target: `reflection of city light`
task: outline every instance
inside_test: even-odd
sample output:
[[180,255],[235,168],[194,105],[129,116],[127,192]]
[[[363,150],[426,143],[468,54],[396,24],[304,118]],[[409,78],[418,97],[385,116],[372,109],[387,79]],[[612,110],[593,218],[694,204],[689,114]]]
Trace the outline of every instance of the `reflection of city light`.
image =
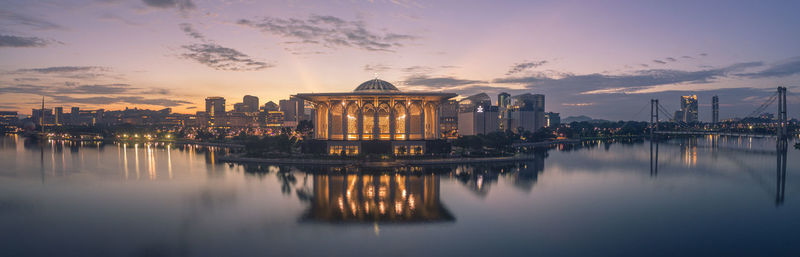
[[401,214],[402,212],[402,203],[400,201],[396,201],[395,204],[395,211],[397,214]]
[[379,189],[379,197],[385,197],[387,193],[387,189],[383,186],[382,185]]
[[379,205],[379,210],[381,214],[385,214],[385,206],[384,202],[380,202]]
[[415,197],[414,199],[413,194],[410,194],[409,197],[409,208],[410,210],[414,210],[415,208]]

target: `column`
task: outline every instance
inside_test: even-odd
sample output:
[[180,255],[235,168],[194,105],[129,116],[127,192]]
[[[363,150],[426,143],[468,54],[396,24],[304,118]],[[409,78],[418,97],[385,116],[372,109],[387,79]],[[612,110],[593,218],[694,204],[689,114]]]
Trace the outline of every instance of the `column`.
[[435,110],[435,113],[433,121],[434,123],[434,127],[435,133],[433,139],[439,139],[441,135],[440,134],[440,115],[440,107],[438,104],[434,106]]
[[411,121],[410,117],[410,113],[408,109],[411,106],[407,105],[406,104],[406,108],[404,108],[405,112],[405,126],[404,131],[405,133],[404,140],[409,140],[410,138],[410,126],[411,128],[410,121]]
[[390,140],[394,140],[396,120],[395,121],[394,108],[394,104],[393,99],[391,102],[390,100],[389,116]]
[[424,101],[421,101],[420,105],[421,105],[421,120],[420,124],[421,128],[421,139],[426,139],[426,132],[425,128],[427,127],[425,126],[426,120],[426,116],[425,118],[426,113],[425,109],[426,106]]
[[374,104],[373,103],[375,110],[374,108],[373,116],[374,114],[373,121],[373,128],[372,135],[373,133],[372,139],[375,140],[380,138],[378,138],[379,132],[379,119],[378,121],[380,103],[376,100]]
[[358,124],[357,128],[358,132],[358,140],[363,140],[363,108],[362,110],[363,104],[363,100],[362,98],[360,106],[359,104],[357,104],[358,112],[357,122]]
[[330,122],[331,124],[332,115],[331,110],[333,105],[331,101],[328,102],[327,115],[326,125],[327,133],[326,138],[327,140],[331,140],[332,138],[332,128]]
[[349,119],[347,116],[347,105],[345,100],[343,100],[339,103],[342,104],[342,130],[343,133],[341,134],[343,135],[342,140],[347,140],[348,129],[347,124],[348,126]]

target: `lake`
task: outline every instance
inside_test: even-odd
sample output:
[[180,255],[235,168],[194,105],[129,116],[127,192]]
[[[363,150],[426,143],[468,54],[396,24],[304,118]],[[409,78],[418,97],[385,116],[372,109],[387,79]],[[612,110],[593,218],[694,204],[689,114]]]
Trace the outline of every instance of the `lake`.
[[398,172],[326,168],[228,164],[215,161],[226,149],[163,144],[115,144],[54,142],[32,142],[14,135],[0,138],[0,241],[3,256],[442,256],[799,256],[800,244],[800,152],[790,145],[787,151],[776,148],[776,140],[739,137],[703,137],[666,140],[656,143],[645,140],[599,141],[538,151],[533,162],[405,168]]

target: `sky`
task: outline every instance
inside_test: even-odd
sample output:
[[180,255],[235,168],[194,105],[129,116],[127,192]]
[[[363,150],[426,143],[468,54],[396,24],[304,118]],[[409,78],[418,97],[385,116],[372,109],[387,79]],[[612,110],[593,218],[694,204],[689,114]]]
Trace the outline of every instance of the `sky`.
[[[789,117],[799,117],[800,95],[800,18],[798,1],[486,1],[340,0],[336,1],[170,0],[22,1],[0,0],[0,110],[16,110],[26,115],[39,106],[44,96],[47,108],[77,106],[83,109],[172,108],[174,112],[193,113],[204,109],[205,96],[225,96],[229,109],[245,95],[257,95],[262,103],[284,99],[295,93],[348,92],[364,81],[377,77],[390,82],[405,91],[444,91],[466,96],[483,92],[495,96],[499,92],[545,94],[547,111],[560,112],[562,118],[580,115],[612,120],[649,120],[649,101],[655,97],[670,113],[679,108],[680,95],[698,94],[700,120],[710,121],[712,95],[720,96],[720,118],[745,117],[775,94],[777,86],[788,86]],[[776,113],[775,103],[766,111]]]

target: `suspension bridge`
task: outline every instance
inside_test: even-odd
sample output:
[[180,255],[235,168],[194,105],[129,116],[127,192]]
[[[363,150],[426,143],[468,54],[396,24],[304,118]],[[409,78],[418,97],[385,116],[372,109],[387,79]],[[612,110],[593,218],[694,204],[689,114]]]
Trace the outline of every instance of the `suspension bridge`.
[[717,129],[708,130],[704,129],[702,130],[691,127],[687,123],[680,121],[675,122],[680,126],[681,130],[659,130],[659,116],[662,115],[666,117],[670,120],[674,120],[672,116],[666,110],[667,108],[660,104],[658,99],[651,99],[650,126],[649,126],[651,137],[655,135],[710,135],[733,136],[766,137],[776,137],[779,139],[786,139],[791,135],[787,129],[788,124],[787,113],[787,91],[786,87],[778,87],[776,92],[774,93],[758,107],[744,118],[753,118],[763,113],[766,109],[777,101],[778,111],[777,115],[776,128],[774,132],[767,134],[760,134],[749,132],[731,132],[721,131]]
[[[776,155],[776,175],[774,191],[774,196],[776,205],[780,205],[784,202],[785,196],[788,138],[792,135],[787,129],[788,125],[787,112],[787,91],[786,87],[778,87],[776,92],[748,115],[744,118],[749,118],[756,117],[777,101],[778,113],[774,132],[767,134],[758,134],[750,132],[729,132],[717,130],[698,130],[693,128],[682,122],[678,122],[680,128],[685,130],[659,130],[659,113],[672,120],[673,118],[660,103],[658,99],[651,99],[651,110],[650,131],[651,139],[656,135],[709,135],[732,136],[765,137],[776,138],[776,151],[758,151],[759,154]],[[658,148],[659,142],[650,139],[650,171],[652,176],[658,175],[658,158],[659,160]],[[746,167],[748,172],[757,177],[758,172],[748,167],[743,163],[737,162],[738,160],[733,160],[739,167]]]

